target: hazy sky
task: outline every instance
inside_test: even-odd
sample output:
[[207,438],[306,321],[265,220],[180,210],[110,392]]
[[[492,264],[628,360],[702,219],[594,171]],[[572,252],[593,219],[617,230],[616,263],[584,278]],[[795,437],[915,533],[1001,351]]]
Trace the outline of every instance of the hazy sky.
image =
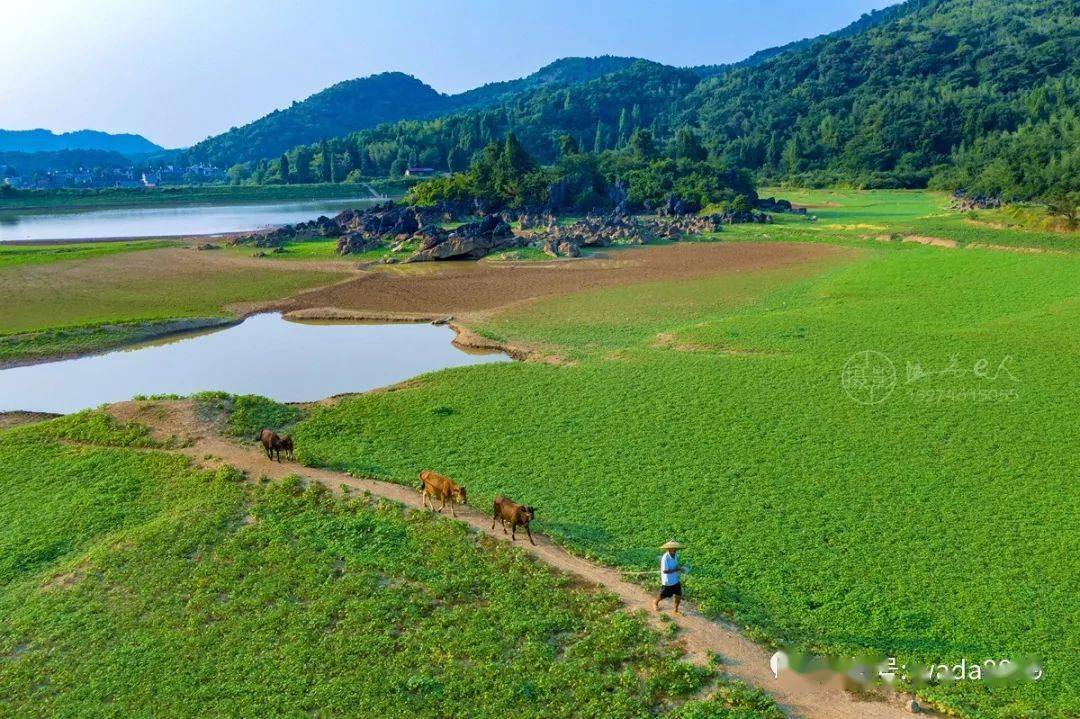
[[329,0],[1,0],[0,17],[0,129],[45,128],[61,131],[89,128],[115,132],[136,132],[168,147],[184,146],[283,107],[338,81],[388,70],[408,72],[443,92],[455,92],[488,82],[520,77],[561,56],[610,54],[639,56],[675,65],[713,64],[739,60],[757,50],[837,29],[870,10],[893,4],[894,0],[655,0],[528,0],[417,0],[380,2]]

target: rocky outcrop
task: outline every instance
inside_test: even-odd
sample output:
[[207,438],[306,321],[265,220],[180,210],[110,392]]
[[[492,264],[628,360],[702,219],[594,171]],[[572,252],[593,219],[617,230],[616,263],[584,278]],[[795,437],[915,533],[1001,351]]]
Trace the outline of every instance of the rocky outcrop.
[[435,227],[428,228],[416,238],[420,243],[419,249],[404,261],[413,262],[453,259],[479,259],[495,251],[520,246],[520,240],[514,234],[510,226],[500,214],[490,214],[478,221],[462,225],[452,231],[448,231]]
[[999,197],[976,195],[968,195],[964,190],[958,190],[954,192],[952,200],[950,204],[951,209],[963,212],[975,210],[988,209],[997,209],[1001,207],[1003,203]]
[[806,215],[808,210],[804,207],[794,207],[791,202],[785,199],[779,199],[772,197],[759,199],[756,204],[758,209],[763,211],[777,213],[788,213],[802,215]]

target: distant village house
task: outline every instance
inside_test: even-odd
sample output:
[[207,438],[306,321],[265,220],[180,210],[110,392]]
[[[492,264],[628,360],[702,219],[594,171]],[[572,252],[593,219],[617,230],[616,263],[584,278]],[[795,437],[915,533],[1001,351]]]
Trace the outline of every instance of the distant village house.
[[432,177],[435,173],[434,168],[426,167],[408,167],[405,171],[405,176],[410,177]]

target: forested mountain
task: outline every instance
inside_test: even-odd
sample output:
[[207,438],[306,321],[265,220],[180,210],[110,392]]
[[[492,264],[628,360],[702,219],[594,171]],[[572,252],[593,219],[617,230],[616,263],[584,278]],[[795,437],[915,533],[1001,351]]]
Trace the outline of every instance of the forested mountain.
[[70,171],[82,168],[126,168],[132,165],[131,159],[115,151],[97,150],[61,150],[57,151],[25,152],[14,152],[0,151],[0,168],[3,168],[6,174],[27,174],[59,170]]
[[164,149],[139,135],[131,134],[112,134],[98,131],[86,130],[57,134],[44,129],[32,130],[0,130],[0,152],[54,152],[64,150],[96,150],[116,152],[126,155],[143,155],[159,152]]
[[[387,124],[288,153],[295,181],[348,178],[350,174],[397,174],[412,163],[452,170],[463,170],[482,147],[512,131],[531,155],[542,163],[557,159],[563,135],[570,135],[581,149],[597,152],[625,147],[635,129],[649,130],[653,142],[671,154],[679,131],[696,135],[712,159],[731,169],[746,168],[762,178],[813,184],[848,184],[865,187],[958,187],[1010,197],[1032,197],[1080,189],[1080,0],[911,0],[852,26],[761,62],[702,79],[700,72],[639,61],[587,82],[549,84],[514,94],[494,106],[473,109],[430,120]],[[235,180],[282,181],[275,163],[263,163],[234,169]]]
[[253,122],[199,142],[188,150],[187,156],[190,162],[204,162],[224,167],[237,163],[274,157],[293,147],[399,120],[429,118],[500,102],[512,95],[554,83],[564,84],[585,81],[627,66],[634,59],[605,56],[594,58],[565,58],[552,63],[525,78],[490,84],[455,95],[443,95],[414,77],[398,72],[384,73],[338,83],[282,110],[277,110]]
[[920,2],[906,2],[865,13],[857,20],[839,30],[814,37],[798,40],[782,45],[761,50],[740,61],[718,65],[703,65],[686,68],[705,78],[718,76],[735,69],[746,67],[756,67],[781,54],[805,48],[820,40],[830,38],[839,38],[855,34],[906,15],[927,4],[931,0],[924,0]]
[[1080,14],[1075,0],[911,0],[915,11],[851,36],[823,39],[805,48],[700,84],[674,111],[677,122],[701,129],[712,151],[730,163],[753,169],[772,177],[881,186],[921,186],[931,179],[952,186],[974,186],[978,191],[1029,196],[1043,194],[1058,185],[1076,183],[1080,149],[1076,112],[1080,99]]

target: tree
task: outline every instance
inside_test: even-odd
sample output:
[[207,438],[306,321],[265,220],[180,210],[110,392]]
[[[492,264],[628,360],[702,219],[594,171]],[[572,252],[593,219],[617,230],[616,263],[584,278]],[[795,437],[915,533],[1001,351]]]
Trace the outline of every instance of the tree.
[[629,146],[633,157],[637,160],[646,162],[656,158],[656,150],[652,135],[648,130],[639,129],[634,131],[629,140]]
[[302,184],[310,183],[312,181],[311,166],[314,154],[310,146],[299,146],[296,151],[293,170],[296,182]]
[[625,107],[621,110],[618,122],[617,143],[618,148],[624,147],[628,141],[630,132],[628,114]]
[[290,164],[286,154],[282,154],[279,159],[279,174],[281,178],[281,182],[287,185],[290,181]]
[[1080,223],[1080,193],[1069,193],[1059,192],[1047,200],[1047,210],[1050,215],[1062,218],[1067,229],[1073,230],[1077,228]]
[[468,169],[469,161],[469,154],[464,147],[457,145],[452,148],[448,153],[447,158],[447,163],[448,169],[452,172],[462,172]]
[[593,149],[593,153],[598,155],[608,149],[608,135],[607,130],[602,121],[598,120],[596,126],[594,137]]
[[332,153],[330,152],[329,145],[325,139],[320,143],[321,173],[321,178],[323,182],[333,182],[333,164]]
[[559,153],[561,157],[578,154],[580,150],[577,140],[571,135],[565,134],[559,137]]
[[676,159],[685,159],[693,161],[704,161],[707,157],[707,152],[702,145],[700,139],[696,133],[688,127],[684,127],[679,129],[676,134],[675,143],[675,150],[674,154]]

